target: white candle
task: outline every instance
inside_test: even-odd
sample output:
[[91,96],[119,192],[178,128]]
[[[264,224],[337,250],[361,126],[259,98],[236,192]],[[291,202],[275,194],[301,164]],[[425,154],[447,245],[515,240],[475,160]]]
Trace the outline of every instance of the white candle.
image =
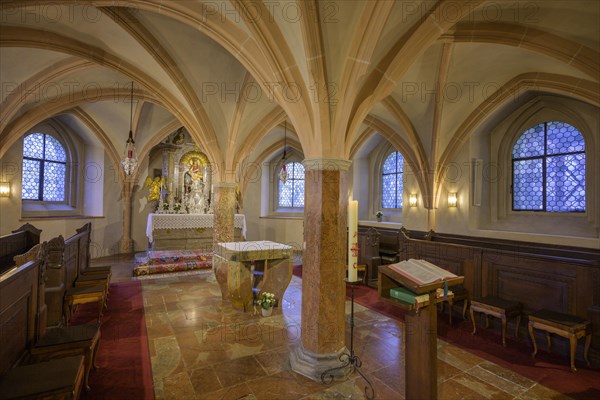
[[350,200],[348,207],[348,281],[357,281],[357,269],[358,247],[357,227],[358,223],[358,202],[355,200]]

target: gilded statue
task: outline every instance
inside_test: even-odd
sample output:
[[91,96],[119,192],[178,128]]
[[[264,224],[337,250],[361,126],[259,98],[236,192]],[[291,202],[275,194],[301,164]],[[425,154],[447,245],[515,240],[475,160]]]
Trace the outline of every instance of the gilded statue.
[[189,193],[191,190],[194,183],[200,183],[203,187],[204,183],[203,170],[204,166],[208,165],[208,159],[205,154],[198,151],[190,151],[182,156],[180,160],[181,165],[187,166],[187,170],[184,174],[184,183],[185,193]]
[[148,201],[156,201],[160,199],[161,189],[165,187],[165,178],[162,176],[158,176],[152,179],[149,175],[144,182],[143,188],[149,187],[149,192],[147,197]]

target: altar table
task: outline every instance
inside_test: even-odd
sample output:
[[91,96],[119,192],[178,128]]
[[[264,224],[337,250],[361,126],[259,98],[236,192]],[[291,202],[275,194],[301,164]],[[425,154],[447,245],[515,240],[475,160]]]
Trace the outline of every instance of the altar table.
[[[253,241],[249,242],[235,242],[217,243],[213,257],[213,267],[216,271],[224,298],[228,296],[234,308],[241,309],[245,311],[253,310],[254,299],[262,292],[269,292],[274,294],[277,301],[281,304],[284,293],[291,280],[292,274],[292,258],[293,250],[292,246],[269,241]],[[281,307],[277,307],[275,312],[281,312]]]
[[[201,249],[203,248],[212,250],[213,242],[213,214],[158,214],[152,213],[148,215],[146,233],[152,250],[168,250]],[[237,213],[234,217],[234,240],[239,241],[244,239],[246,235],[246,226],[245,215]]]

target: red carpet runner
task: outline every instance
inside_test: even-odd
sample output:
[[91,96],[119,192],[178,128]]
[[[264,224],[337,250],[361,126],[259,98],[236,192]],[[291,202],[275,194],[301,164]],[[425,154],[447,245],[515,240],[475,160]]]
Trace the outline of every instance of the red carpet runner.
[[[99,368],[90,372],[90,392],[83,393],[81,398],[88,400],[102,399],[121,400],[129,400],[154,399],[154,394],[150,359],[148,347],[141,282],[120,282],[111,284],[108,306],[102,319],[100,344],[97,362]],[[73,325],[92,322],[97,318],[97,307],[93,304],[86,304],[79,307],[72,321]]]

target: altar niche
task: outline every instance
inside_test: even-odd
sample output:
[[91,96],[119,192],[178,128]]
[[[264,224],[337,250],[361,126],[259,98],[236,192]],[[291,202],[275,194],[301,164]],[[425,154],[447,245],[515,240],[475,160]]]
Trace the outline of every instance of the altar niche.
[[211,201],[212,197],[211,166],[207,156],[193,143],[183,143],[183,141],[167,140],[156,147],[161,153],[162,159],[161,170],[156,170],[153,178],[147,177],[144,187],[149,187],[148,202],[155,201],[156,207],[153,213],[162,214],[207,214],[212,213]]
[[210,185],[205,184],[205,179],[209,178],[208,173],[209,163],[205,154],[198,151],[189,151],[180,158],[178,166],[179,174],[183,171],[183,179],[177,181],[176,194],[176,200],[179,200],[177,196],[180,186],[182,195],[180,200],[183,206],[189,214],[206,214],[210,208]]

